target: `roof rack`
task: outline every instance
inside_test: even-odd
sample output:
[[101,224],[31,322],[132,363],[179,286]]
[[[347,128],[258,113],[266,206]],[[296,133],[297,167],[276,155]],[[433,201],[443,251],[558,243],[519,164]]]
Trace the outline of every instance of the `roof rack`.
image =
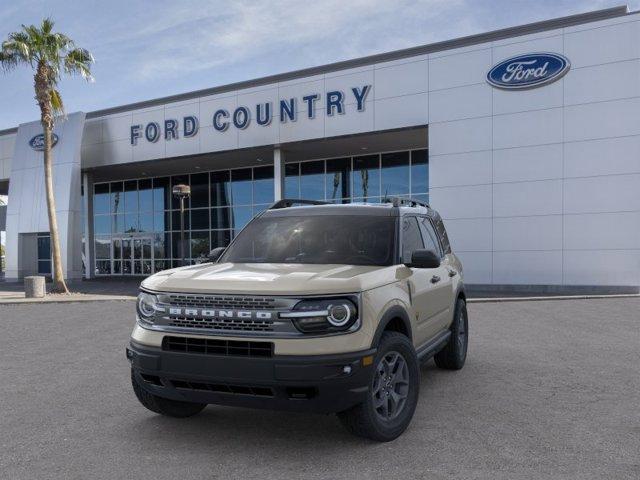
[[391,203],[393,207],[408,206],[412,207],[421,206],[428,209],[431,207],[427,203],[416,199],[403,197],[399,197],[393,196],[395,197],[387,197],[382,200],[382,203]]
[[328,205],[329,202],[315,200],[297,199],[283,199],[273,203],[269,208],[269,210],[274,209],[278,209],[291,207],[295,205]]

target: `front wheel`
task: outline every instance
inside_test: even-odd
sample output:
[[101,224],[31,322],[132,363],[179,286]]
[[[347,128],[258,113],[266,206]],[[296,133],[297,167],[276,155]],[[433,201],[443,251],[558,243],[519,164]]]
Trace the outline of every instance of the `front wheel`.
[[141,404],[152,412],[167,416],[179,418],[185,418],[195,415],[203,410],[206,406],[206,404],[179,401],[163,398],[148,392],[141,387],[137,379],[133,370],[131,372],[131,379],[134,392],[137,398]]
[[417,357],[413,346],[407,337],[397,332],[385,332],[382,336],[374,363],[376,367],[368,389],[367,400],[349,410],[337,414],[341,422],[352,434],[382,442],[391,441],[403,433],[410,423],[416,408],[419,390],[420,372]]
[[466,360],[468,343],[468,316],[466,306],[466,302],[462,299],[458,299],[452,324],[450,328],[451,336],[446,346],[434,356],[435,363],[440,369],[459,370],[464,366]]

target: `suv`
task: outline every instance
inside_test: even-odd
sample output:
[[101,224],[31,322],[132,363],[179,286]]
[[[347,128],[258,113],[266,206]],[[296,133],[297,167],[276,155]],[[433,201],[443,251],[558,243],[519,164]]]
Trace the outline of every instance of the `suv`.
[[227,248],[214,249],[205,263],[160,272],[143,280],[137,303],[137,321],[127,350],[134,392],[141,403],[152,412],[175,417],[189,417],[214,404],[336,414],[351,433],[379,441],[393,440],[408,427],[416,407],[420,385],[420,362],[433,357],[439,368],[457,370],[464,365],[467,351],[468,323],[461,263],[452,251],[439,213],[419,201],[394,198],[380,204],[331,204],[301,200],[280,200],[250,222]]

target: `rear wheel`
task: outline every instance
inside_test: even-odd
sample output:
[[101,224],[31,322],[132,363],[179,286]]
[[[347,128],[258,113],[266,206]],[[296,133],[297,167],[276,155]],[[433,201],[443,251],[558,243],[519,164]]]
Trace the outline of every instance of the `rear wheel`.
[[434,356],[435,363],[439,368],[451,370],[460,370],[464,365],[466,360],[468,343],[468,318],[466,306],[466,302],[461,298],[457,300],[453,323],[450,328],[451,336],[446,346]]
[[131,379],[134,392],[141,404],[152,412],[171,417],[182,418],[193,416],[202,411],[206,406],[206,404],[179,401],[163,398],[152,394],[143,389],[140,385],[138,380],[135,375],[133,369],[131,372]]
[[392,440],[402,434],[409,424],[414,414],[418,398],[420,374],[417,357],[413,346],[407,337],[397,332],[385,332],[382,337],[374,363],[376,367],[369,388],[367,400],[363,403],[338,414],[339,419],[348,430],[356,435],[378,441],[384,442]]

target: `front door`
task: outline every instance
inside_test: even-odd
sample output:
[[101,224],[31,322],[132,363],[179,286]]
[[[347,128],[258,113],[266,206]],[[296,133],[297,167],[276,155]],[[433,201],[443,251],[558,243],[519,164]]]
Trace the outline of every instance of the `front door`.
[[[441,320],[449,308],[450,294],[450,283],[447,272],[444,266],[432,269],[422,268],[410,268],[411,274],[407,277],[408,287],[411,293],[411,301],[414,311],[417,328],[414,335],[417,347],[434,336],[442,329]],[[429,247],[428,242],[424,242],[422,234],[418,225],[418,218],[411,216],[402,218],[402,263],[410,263],[412,251]]]
[[150,275],[154,272],[153,253],[153,238],[150,236],[125,236],[121,237],[113,237],[112,242],[113,275],[137,275],[146,276]]

